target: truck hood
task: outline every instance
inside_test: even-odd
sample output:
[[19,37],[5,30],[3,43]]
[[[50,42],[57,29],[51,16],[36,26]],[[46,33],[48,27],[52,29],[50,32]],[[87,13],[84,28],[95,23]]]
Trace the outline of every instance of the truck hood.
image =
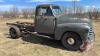
[[69,23],[81,23],[79,24],[84,23],[86,23],[90,25],[91,27],[92,25],[92,20],[91,19],[83,18],[75,18],[71,16],[66,15],[62,15],[56,18],[58,18],[58,24]]

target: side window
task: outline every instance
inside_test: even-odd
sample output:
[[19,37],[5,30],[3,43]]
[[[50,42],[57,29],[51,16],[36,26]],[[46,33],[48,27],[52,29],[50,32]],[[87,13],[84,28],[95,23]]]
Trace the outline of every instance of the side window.
[[47,13],[47,9],[43,8],[40,8],[38,11],[38,15],[41,15],[39,16],[44,15]]
[[46,8],[39,8],[38,10],[38,14],[36,15],[40,16],[44,16],[42,15],[48,16],[52,16],[52,12],[50,8],[48,7]]

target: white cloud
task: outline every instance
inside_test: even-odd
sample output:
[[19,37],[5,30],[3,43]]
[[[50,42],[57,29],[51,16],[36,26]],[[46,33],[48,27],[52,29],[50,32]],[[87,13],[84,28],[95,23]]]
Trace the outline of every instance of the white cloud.
[[5,11],[10,9],[13,5],[0,5],[0,10],[1,10]]
[[65,1],[69,2],[76,1],[82,1],[80,0],[30,0],[26,2],[50,2],[61,1]]
[[91,6],[94,8],[97,6],[93,5]]
[[0,7],[12,7],[14,5],[0,5]]
[[87,8],[91,8],[89,7],[94,8],[97,6],[93,5],[91,6],[84,6]]
[[86,6],[84,7],[89,8],[91,6]]
[[0,2],[4,2],[4,0],[0,0]]

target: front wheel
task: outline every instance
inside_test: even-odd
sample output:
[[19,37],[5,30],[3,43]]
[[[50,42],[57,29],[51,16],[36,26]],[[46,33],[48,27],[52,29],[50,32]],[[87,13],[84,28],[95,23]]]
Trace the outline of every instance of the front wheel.
[[80,45],[82,44],[82,41],[80,37],[77,33],[72,32],[68,32],[64,34],[61,40],[63,45],[66,47],[64,48],[67,48],[69,50],[75,51],[80,49]]

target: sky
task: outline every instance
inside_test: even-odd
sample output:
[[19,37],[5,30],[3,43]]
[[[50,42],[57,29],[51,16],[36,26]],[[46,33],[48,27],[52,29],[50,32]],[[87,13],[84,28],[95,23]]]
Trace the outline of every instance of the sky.
[[[0,0],[0,10],[4,10],[2,11],[9,10],[12,6],[16,6],[20,9],[27,8],[34,8],[36,5],[41,4],[56,4],[61,5],[66,7],[67,6],[72,6],[72,2],[73,0]],[[100,8],[100,0],[75,0],[77,3],[77,4],[87,8],[92,7]]]

